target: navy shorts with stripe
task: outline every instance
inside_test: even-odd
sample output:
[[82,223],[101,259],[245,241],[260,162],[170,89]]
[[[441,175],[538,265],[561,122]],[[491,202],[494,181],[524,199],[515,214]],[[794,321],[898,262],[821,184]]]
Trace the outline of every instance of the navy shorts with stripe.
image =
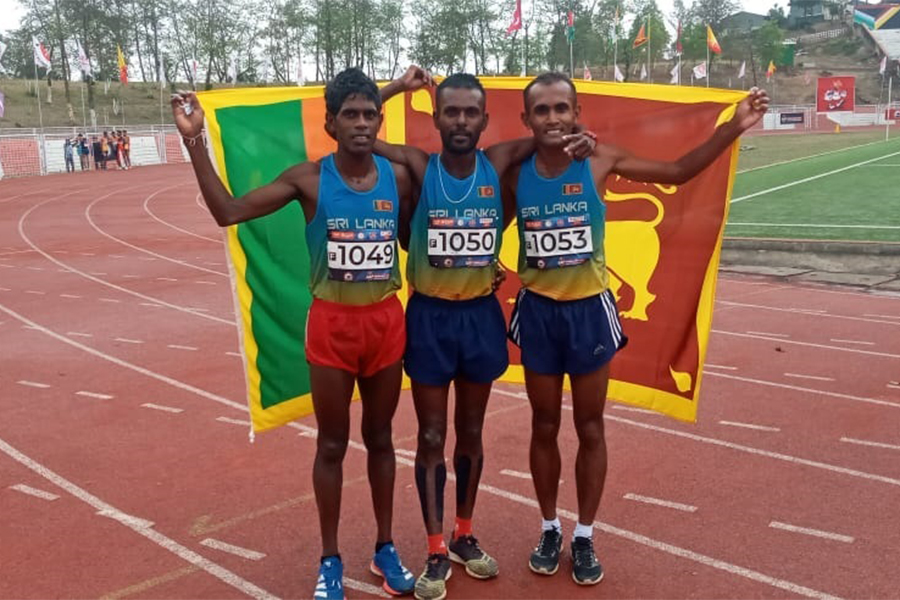
[[509,338],[520,347],[523,367],[540,374],[565,374],[576,375],[589,373],[603,366],[611,360],[616,352],[627,344],[628,338],[624,335],[613,295],[609,290],[597,295],[573,301],[559,301],[522,289],[519,294],[510,324]]
[[444,300],[416,293],[409,300],[406,311],[407,341],[404,362],[405,371],[414,382],[441,387],[459,376],[476,383],[490,383],[504,373],[509,363],[506,335],[506,323],[499,302],[494,294],[463,301]]

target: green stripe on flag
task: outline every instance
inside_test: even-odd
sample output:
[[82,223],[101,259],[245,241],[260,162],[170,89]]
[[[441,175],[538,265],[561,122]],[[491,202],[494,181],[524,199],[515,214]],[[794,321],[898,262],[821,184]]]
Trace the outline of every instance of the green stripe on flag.
[[[309,374],[304,345],[306,319],[311,300],[308,284],[310,268],[305,236],[305,220],[298,202],[293,202],[278,212],[238,225],[238,237],[247,259],[246,279],[253,296],[251,309],[252,329],[259,351],[256,364],[260,374],[261,407],[266,408],[310,392]],[[220,125],[228,181],[235,197],[272,181],[287,168],[307,160],[302,120],[302,104],[300,100],[261,106],[240,106],[216,110],[216,117]]]

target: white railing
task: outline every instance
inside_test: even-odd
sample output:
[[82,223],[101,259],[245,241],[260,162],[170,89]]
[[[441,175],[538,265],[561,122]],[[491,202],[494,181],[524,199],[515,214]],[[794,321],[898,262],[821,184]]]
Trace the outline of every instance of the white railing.
[[841,37],[849,31],[846,27],[823,31],[812,34],[799,35],[797,39],[801,42],[810,42],[831,39]]

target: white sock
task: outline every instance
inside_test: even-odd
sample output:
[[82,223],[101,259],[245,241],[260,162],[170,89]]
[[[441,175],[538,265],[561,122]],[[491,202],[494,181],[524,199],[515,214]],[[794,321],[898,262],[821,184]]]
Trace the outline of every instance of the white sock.
[[593,524],[589,525],[584,525],[578,522],[573,533],[573,542],[576,537],[580,537],[588,539],[592,539]]
[[556,517],[552,520],[542,519],[542,531],[547,531],[554,528],[561,532],[561,523],[558,517]]

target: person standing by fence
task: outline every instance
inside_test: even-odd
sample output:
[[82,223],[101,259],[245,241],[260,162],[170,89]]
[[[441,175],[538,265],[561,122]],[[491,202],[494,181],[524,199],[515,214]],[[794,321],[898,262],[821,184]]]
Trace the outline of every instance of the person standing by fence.
[[64,157],[66,169],[67,173],[75,171],[74,158],[73,152],[75,144],[71,138],[66,138],[64,142]]

